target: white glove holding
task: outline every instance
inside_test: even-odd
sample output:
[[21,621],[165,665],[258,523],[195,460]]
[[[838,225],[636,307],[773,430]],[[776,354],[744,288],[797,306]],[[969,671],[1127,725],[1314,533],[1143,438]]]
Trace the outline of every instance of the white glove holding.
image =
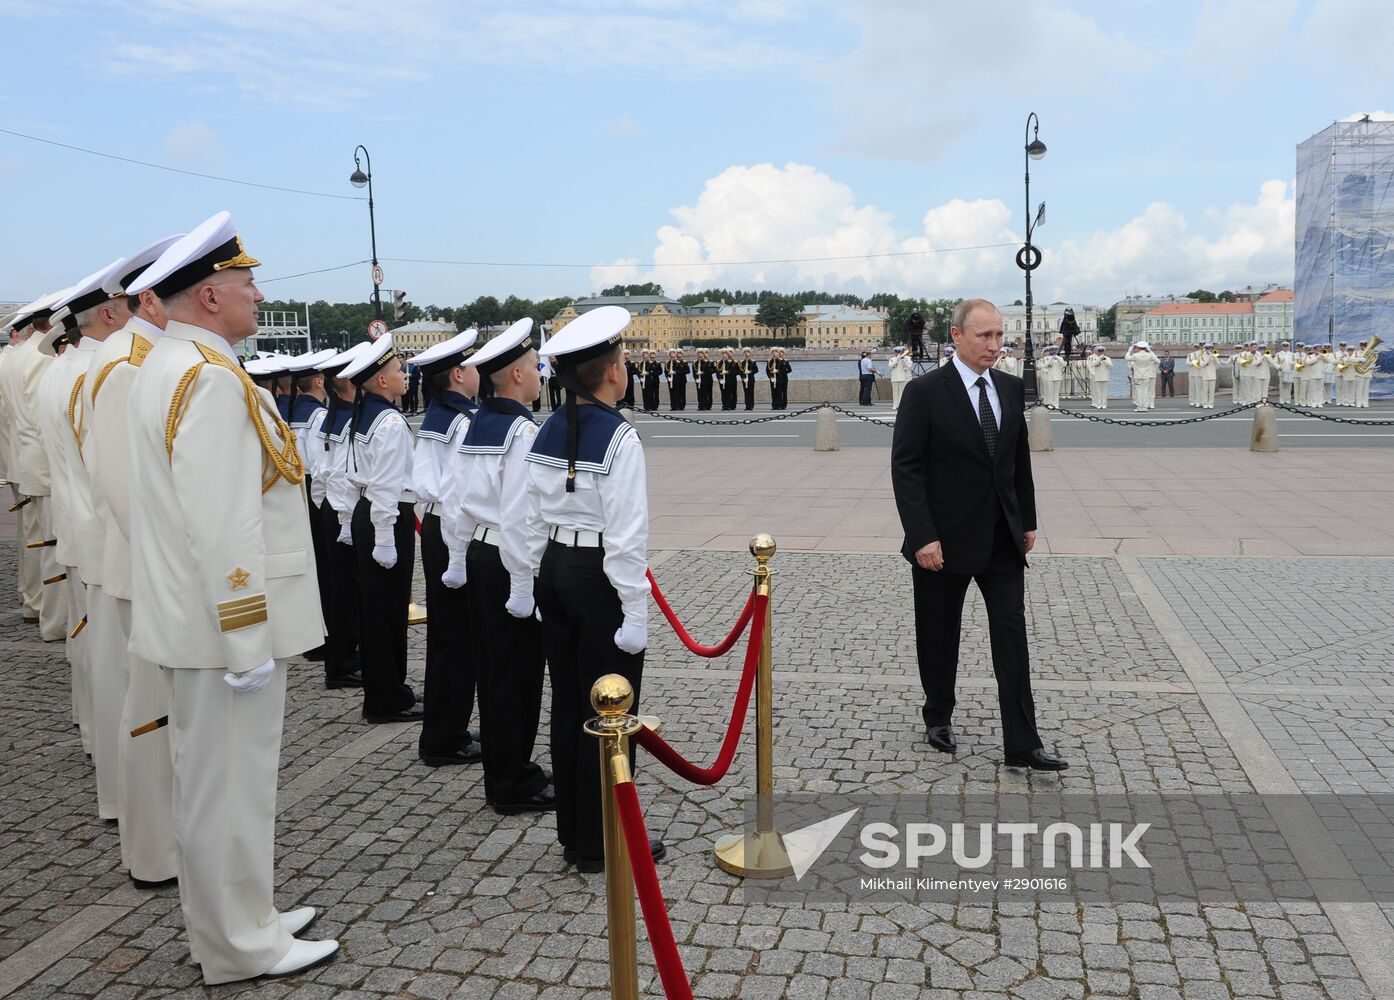
[[632,622],[626,619],[619,630],[614,634],[614,642],[621,651],[631,654],[637,654],[645,649],[647,642],[647,622]]
[[351,524],[346,523],[341,525],[341,529],[337,538],[337,542],[345,545],[352,546]]
[[386,569],[390,569],[394,568],[397,562],[397,551],[395,545],[375,545],[372,551],[372,558],[381,566]]
[[259,666],[243,673],[236,673],[228,672],[224,674],[224,681],[238,693],[250,693],[258,691],[265,687],[270,681],[275,671],[276,662],[272,659]]
[[507,612],[514,618],[525,619],[530,617],[534,614],[535,604],[531,595],[519,597],[515,596],[510,596],[505,606]]
[[464,586],[467,581],[466,565],[462,562],[458,563],[451,561],[441,578],[442,584],[451,589],[458,589]]

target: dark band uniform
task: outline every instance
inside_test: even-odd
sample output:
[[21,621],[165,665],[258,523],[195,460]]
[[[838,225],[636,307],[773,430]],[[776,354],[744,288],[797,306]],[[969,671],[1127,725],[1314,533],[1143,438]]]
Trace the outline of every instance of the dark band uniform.
[[666,376],[670,392],[670,408],[674,411],[685,410],[688,377],[691,369],[688,363],[681,359],[670,357],[666,367]]
[[699,357],[693,364],[693,375],[697,385],[697,399],[699,411],[712,409],[713,401],[713,381],[715,370],[714,363],[704,357]]

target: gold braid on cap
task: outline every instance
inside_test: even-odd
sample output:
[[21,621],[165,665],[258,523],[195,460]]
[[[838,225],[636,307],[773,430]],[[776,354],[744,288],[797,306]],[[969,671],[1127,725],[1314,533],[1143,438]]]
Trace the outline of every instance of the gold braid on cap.
[[260,261],[250,256],[246,252],[240,236],[235,237],[238,253],[233,257],[221,262],[217,262],[212,265],[215,272],[230,268],[254,268],[260,265]]

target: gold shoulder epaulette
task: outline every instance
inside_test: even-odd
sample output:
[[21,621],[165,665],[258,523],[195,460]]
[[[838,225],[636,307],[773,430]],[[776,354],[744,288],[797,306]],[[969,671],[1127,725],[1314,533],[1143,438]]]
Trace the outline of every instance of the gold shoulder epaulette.
[[204,363],[200,362],[187,370],[181,378],[175,389],[167,416],[165,432],[165,444],[168,457],[172,458],[173,444],[178,425],[188,404],[188,395],[204,367]]
[[85,380],[86,372],[80,374],[75,382],[71,392],[67,410],[68,422],[73,433],[80,458],[82,449],[81,429],[82,419],[80,405],[81,390]]
[[278,414],[273,414],[274,429],[281,442],[278,447],[264,421],[255,384],[242,368],[214,349],[195,343],[205,362],[235,373],[243,387],[245,405],[264,452],[262,493],[267,492],[280,477],[293,485],[301,484],[304,478],[304,471],[293,433]]

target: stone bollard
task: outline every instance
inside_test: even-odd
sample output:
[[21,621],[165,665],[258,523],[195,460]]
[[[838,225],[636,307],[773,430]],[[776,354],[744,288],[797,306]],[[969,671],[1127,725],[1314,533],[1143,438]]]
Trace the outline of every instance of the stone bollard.
[[820,408],[816,416],[814,443],[814,452],[839,451],[838,433],[836,421],[836,412],[830,407],[825,406]]
[[1266,403],[1255,407],[1250,450],[1256,452],[1270,453],[1280,451],[1276,424],[1276,411],[1274,407]]
[[1028,436],[1029,450],[1034,451],[1052,451],[1054,447],[1053,442],[1053,432],[1051,420],[1051,411],[1043,406],[1032,406],[1029,418]]

